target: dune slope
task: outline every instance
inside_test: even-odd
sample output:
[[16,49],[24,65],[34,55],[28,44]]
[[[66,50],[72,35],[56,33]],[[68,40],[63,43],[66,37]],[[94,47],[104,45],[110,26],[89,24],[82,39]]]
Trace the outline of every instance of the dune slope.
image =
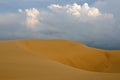
[[63,40],[40,40],[42,41],[36,40],[28,40],[24,41],[20,41],[19,43],[21,46],[23,48],[30,52],[33,52],[33,54],[38,55],[36,56],[48,58],[59,62],[65,64],[78,68],[88,70],[102,72],[120,72],[120,51],[108,51],[92,48],[86,46],[78,42],[69,41]]
[[[120,80],[120,68],[119,70],[120,64],[120,51],[108,51],[91,48],[77,42],[68,41],[62,40],[24,40],[20,41],[0,41],[0,80],[102,80]],[[103,72],[112,72],[110,73],[101,73]],[[98,72],[93,72],[96,71]]]

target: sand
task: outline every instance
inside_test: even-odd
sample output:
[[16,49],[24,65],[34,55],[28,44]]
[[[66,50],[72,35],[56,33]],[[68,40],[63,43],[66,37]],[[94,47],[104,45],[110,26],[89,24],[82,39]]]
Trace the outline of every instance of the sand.
[[118,50],[110,50],[112,51],[107,50],[103,50],[99,49],[91,48],[85,45],[78,42],[63,40],[16,40],[13,41],[0,41],[0,80],[120,80],[120,51]]

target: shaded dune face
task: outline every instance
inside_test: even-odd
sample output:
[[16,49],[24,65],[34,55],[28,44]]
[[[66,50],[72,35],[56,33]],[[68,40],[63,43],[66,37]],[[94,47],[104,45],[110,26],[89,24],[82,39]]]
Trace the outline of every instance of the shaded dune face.
[[114,51],[102,50],[88,47],[78,42],[69,41],[63,40],[24,40],[20,41],[16,41],[18,47],[19,47],[25,50],[30,52],[30,53],[39,57],[42,58],[53,60],[58,62],[64,64],[77,68],[91,71],[102,72],[119,73],[120,73],[120,51]]

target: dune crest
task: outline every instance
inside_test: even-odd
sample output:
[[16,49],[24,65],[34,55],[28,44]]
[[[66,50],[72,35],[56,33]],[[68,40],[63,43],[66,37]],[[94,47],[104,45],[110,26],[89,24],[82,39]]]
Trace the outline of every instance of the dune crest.
[[120,71],[120,51],[113,51],[103,50],[87,47],[87,46],[82,44],[78,42],[69,41],[63,40],[23,40],[25,41],[20,41],[18,42],[21,47],[26,49],[28,51],[34,53],[34,55],[38,55],[37,56],[45,58],[54,60],[67,65],[81,69],[83,69],[91,71],[104,72],[119,73]]

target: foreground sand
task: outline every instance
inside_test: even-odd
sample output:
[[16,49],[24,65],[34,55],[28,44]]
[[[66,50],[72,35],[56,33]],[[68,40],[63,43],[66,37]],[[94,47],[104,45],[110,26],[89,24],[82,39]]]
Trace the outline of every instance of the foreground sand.
[[0,41],[0,80],[120,80],[120,51],[107,51],[98,49],[90,48],[84,45],[77,42],[68,41],[62,40],[24,40],[20,41]]

